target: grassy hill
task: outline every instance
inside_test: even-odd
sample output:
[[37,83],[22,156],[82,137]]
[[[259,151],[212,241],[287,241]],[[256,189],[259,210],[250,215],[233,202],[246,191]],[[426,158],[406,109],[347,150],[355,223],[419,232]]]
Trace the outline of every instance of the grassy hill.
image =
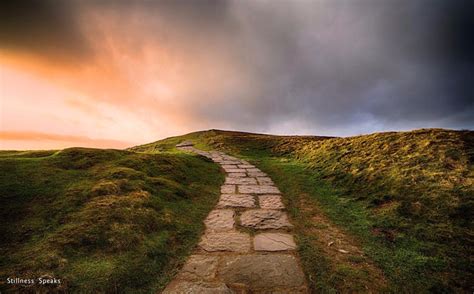
[[[59,277],[63,279],[62,289],[69,291],[151,293],[161,288],[196,243],[203,229],[202,221],[217,200],[223,175],[218,166],[201,157],[177,151],[174,146],[184,140],[193,140],[198,148],[222,150],[249,160],[270,175],[283,192],[286,204],[294,225],[303,266],[311,287],[316,292],[473,292],[473,237],[472,220],[474,185],[474,132],[431,129],[408,132],[391,132],[345,138],[306,136],[280,136],[211,130],[171,138],[125,150],[108,150],[73,148],[57,151],[0,151],[0,222],[0,277]],[[0,290],[8,289],[4,283]]]
[[[45,277],[62,278],[61,289],[71,292],[93,293],[100,292],[151,293],[162,287],[178,265],[197,241],[203,229],[202,221],[218,199],[219,187],[224,177],[216,165],[199,157],[180,153],[143,154],[127,151],[73,148],[60,151],[0,151],[0,220],[2,224],[0,228],[0,275],[2,282],[8,277],[32,278]],[[4,283],[0,288],[1,293],[10,287]]]
[[[276,136],[214,130],[194,133],[136,147],[131,150],[146,152],[156,152],[173,149],[175,144],[185,140],[194,141],[198,147],[205,149],[219,149],[243,157],[256,164],[273,178],[286,195],[286,203],[294,220],[304,267],[314,291],[362,291],[366,290],[400,292],[473,292],[473,240],[472,219],[474,188],[473,160],[474,156],[474,132],[430,129],[409,132],[391,132],[345,138]],[[364,256],[337,254],[327,248],[328,234],[364,251]],[[386,278],[388,283],[377,283]],[[383,277],[376,270],[381,269]]]

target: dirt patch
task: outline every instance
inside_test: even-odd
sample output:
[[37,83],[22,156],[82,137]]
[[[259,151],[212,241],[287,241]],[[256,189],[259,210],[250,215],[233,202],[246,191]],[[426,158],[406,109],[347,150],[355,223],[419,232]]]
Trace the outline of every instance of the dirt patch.
[[303,236],[312,236],[311,241],[312,245],[316,246],[330,264],[330,270],[336,277],[342,271],[343,281],[341,281],[339,290],[343,292],[357,290],[363,290],[372,293],[378,293],[387,288],[387,281],[382,272],[369,257],[365,255],[358,241],[331,222],[324,214],[315,202],[310,202],[304,198],[309,198],[309,195],[301,195],[296,203],[300,212],[297,218],[302,218],[304,221],[293,222],[300,224],[296,229]]

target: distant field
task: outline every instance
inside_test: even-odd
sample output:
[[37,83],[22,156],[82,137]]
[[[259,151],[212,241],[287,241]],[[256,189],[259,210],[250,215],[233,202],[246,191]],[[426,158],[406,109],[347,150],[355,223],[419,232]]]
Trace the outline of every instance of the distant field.
[[[175,144],[184,140],[191,140],[204,149],[220,149],[247,158],[268,173],[285,193],[287,204],[295,221],[304,267],[314,291],[363,291],[369,287],[376,291],[407,292],[473,292],[473,235],[472,218],[474,190],[474,132],[431,129],[408,132],[392,132],[345,138],[309,137],[287,137],[212,130],[180,136],[133,148],[138,151],[151,152],[173,149]],[[325,247],[323,235],[328,232],[339,232],[341,238],[349,239],[354,247],[363,250],[367,258],[363,259],[353,256],[334,255]],[[376,283],[380,277],[377,269],[381,270],[388,283]],[[330,226],[325,232],[323,226]]]
[[[177,266],[197,242],[203,228],[202,221],[218,199],[218,189],[223,180],[223,175],[217,166],[198,157],[185,154],[141,154],[127,151],[73,148],[60,151],[0,151],[0,222],[0,275],[3,281],[8,277],[36,278],[40,276],[62,278],[62,290],[87,293],[106,292],[145,293],[155,292],[165,285]],[[5,284],[0,286],[2,292],[9,287]]]

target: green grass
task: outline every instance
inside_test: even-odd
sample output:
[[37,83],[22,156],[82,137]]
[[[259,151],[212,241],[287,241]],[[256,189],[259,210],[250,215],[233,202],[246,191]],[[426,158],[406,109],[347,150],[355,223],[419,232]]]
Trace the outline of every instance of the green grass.
[[[158,291],[168,282],[178,266],[196,243],[203,229],[202,221],[217,201],[223,176],[217,165],[201,157],[180,153],[143,154],[127,151],[72,148],[60,151],[0,152],[0,202],[1,208],[0,275],[3,282],[8,277],[36,278],[47,274],[63,280],[62,288],[71,292],[102,292],[149,293]],[[0,289],[7,289],[7,285],[3,284]]]
[[[470,131],[434,130],[393,132],[346,138],[277,136],[213,130],[193,133],[132,148],[128,151],[75,148],[61,151],[0,151],[0,202],[1,206],[0,273],[2,279],[7,276],[35,277],[49,275],[62,278],[68,291],[99,292],[154,292],[162,288],[197,241],[202,229],[202,220],[216,203],[223,176],[216,165],[202,158],[176,151],[175,144],[189,139],[202,149],[219,149],[249,160],[269,174],[284,193],[286,204],[294,224],[303,266],[313,291],[327,293],[365,292],[424,293],[472,292],[474,279],[472,266],[473,244],[472,218],[474,187],[474,133]],[[349,254],[342,258],[328,250],[324,236],[335,229],[341,238],[362,249],[365,255]]]
[[397,292],[472,292],[474,279],[472,266],[473,244],[472,218],[474,189],[474,132],[431,129],[408,132],[392,132],[346,138],[302,137],[285,137],[213,130],[186,135],[137,147],[138,150],[168,150],[172,144],[185,140],[193,141],[203,148],[219,149],[246,158],[255,163],[270,175],[284,192],[288,206],[295,222],[304,268],[314,291],[361,292],[360,286],[374,278],[363,274],[356,265],[348,268],[339,266],[313,241],[319,239],[316,233],[304,228],[317,226],[308,219],[309,212],[321,209],[331,222],[353,237],[388,280],[388,288],[384,291]]

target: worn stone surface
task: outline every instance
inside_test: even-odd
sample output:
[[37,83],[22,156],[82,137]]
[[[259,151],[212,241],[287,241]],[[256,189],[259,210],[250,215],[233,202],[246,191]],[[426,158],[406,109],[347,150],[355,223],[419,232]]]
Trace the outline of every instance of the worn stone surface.
[[236,186],[234,185],[222,185],[221,188],[221,193],[227,194],[231,194],[236,192]]
[[191,255],[179,273],[178,276],[179,279],[194,281],[198,280],[205,281],[211,280],[215,278],[218,264],[218,257],[209,255]]
[[249,251],[251,245],[250,238],[249,234],[235,231],[231,231],[233,232],[214,233],[209,232],[204,235],[201,240],[199,246],[206,251],[210,252],[221,251],[227,251],[244,253]]
[[267,177],[257,177],[257,180],[260,185],[274,185],[273,180],[272,182],[271,178]]
[[246,164],[242,164],[238,165],[239,168],[246,169],[255,169],[256,167],[252,165]]
[[282,203],[282,199],[280,195],[260,195],[262,196],[258,196],[259,202],[260,207],[263,209],[284,209],[284,204]]
[[220,163],[223,165],[237,165],[242,164],[238,161],[235,161],[225,160]]
[[241,178],[231,177],[227,177],[225,181],[225,184],[230,184],[249,185],[255,185],[257,184],[257,180],[255,178],[245,177]]
[[237,172],[235,173],[228,173],[227,176],[230,177],[246,177],[246,173],[242,172]]
[[165,294],[225,294],[230,294],[235,293],[230,289],[223,283],[198,282],[183,281],[179,280],[176,280],[171,283],[168,286],[162,293]]
[[294,256],[285,254],[254,255],[228,256],[224,256],[222,260],[221,266],[218,271],[218,275],[226,284],[239,283],[245,284],[252,290],[256,290],[264,288],[283,287],[300,287],[304,285],[304,275]]
[[239,167],[236,165],[222,165],[221,164],[222,168],[227,169],[236,169]]
[[248,176],[251,177],[266,177],[267,175],[266,173],[262,172],[247,172]]
[[257,251],[276,251],[293,250],[297,248],[292,235],[284,233],[262,233],[254,236],[254,249]]
[[217,209],[212,211],[211,211],[204,222],[206,226],[206,229],[213,231],[224,231],[233,229],[234,223],[234,211],[229,209]]
[[246,170],[244,169],[226,169],[224,170],[228,173],[246,173]]
[[254,194],[280,194],[280,192],[278,188],[274,186],[264,185],[239,185],[238,188],[239,193]]
[[[305,283],[305,279],[302,271],[298,264],[296,255],[292,255],[287,251],[295,250],[296,245],[291,234],[284,233],[293,226],[289,223],[287,214],[283,211],[284,207],[280,192],[266,173],[244,160],[239,159],[219,151],[202,151],[195,148],[191,145],[184,144],[180,149],[196,153],[209,158],[220,165],[227,174],[225,184],[221,186],[221,196],[215,210],[211,211],[205,221],[206,229],[194,254],[190,256],[186,263],[173,281],[168,286],[163,293],[203,293],[233,293],[248,294],[309,293]],[[256,234],[253,238],[243,227],[253,229]],[[236,226],[234,219],[239,219],[240,226]],[[260,207],[257,209],[257,199]]]
[[255,200],[253,196],[245,194],[221,194],[219,202],[217,206],[219,208],[233,207],[237,207],[250,208],[255,207]]
[[242,226],[257,229],[274,229],[291,228],[292,226],[289,222],[287,215],[284,212],[276,210],[258,209],[248,210],[243,212],[240,217],[240,222]]

